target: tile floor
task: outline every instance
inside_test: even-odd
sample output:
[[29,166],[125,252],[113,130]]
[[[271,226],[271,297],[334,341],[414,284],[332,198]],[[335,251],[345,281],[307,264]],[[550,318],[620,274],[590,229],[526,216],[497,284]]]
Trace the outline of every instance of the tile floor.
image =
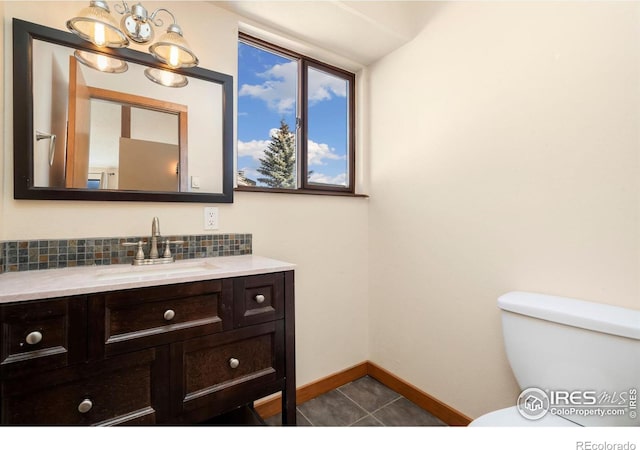
[[[442,421],[382,384],[370,377],[366,376],[297,406],[297,426],[446,426]],[[266,420],[267,425],[277,426],[281,424],[281,418],[279,414]]]

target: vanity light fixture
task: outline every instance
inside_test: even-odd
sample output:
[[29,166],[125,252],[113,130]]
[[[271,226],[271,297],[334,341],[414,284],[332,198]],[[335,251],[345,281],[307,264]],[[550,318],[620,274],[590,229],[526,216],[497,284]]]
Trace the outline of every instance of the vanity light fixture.
[[194,67],[199,63],[198,59],[184,38],[181,28],[176,22],[175,16],[168,10],[164,8],[159,8],[149,14],[140,2],[131,7],[124,1],[114,7],[116,11],[123,16],[119,26],[112,16],[106,1],[98,0],[91,0],[89,6],[81,10],[78,16],[71,19],[66,22],[68,29],[77,35],[99,47],[110,47],[121,48],[129,45],[129,39],[137,43],[142,44],[152,41],[154,36],[154,27],[163,27],[163,21],[156,16],[162,11],[171,16],[173,23],[169,25],[166,32],[153,44],[149,48],[149,52],[157,59],[173,68],[183,68]]
[[120,48],[128,46],[129,42],[124,33],[119,29],[116,21],[110,14],[109,7],[105,1],[91,1],[89,6],[82,9],[77,16],[67,21],[66,24],[68,29],[83,39],[91,42],[98,47],[105,47]]
[[[182,30],[176,22],[174,17],[174,23],[169,26],[166,33],[159,38],[158,41],[150,46],[149,50],[156,58],[174,68],[179,68],[183,67],[187,68],[196,66],[199,62],[197,57],[192,51],[183,36]],[[170,12],[163,10],[173,16]]]
[[76,60],[89,67],[96,70],[107,73],[122,73],[128,71],[128,65],[125,61],[107,56],[102,54],[99,54],[87,51],[76,50],[74,53]]

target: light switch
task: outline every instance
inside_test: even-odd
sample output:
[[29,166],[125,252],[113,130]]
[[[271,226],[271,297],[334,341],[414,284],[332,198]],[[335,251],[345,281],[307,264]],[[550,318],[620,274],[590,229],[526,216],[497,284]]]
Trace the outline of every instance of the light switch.
[[191,176],[191,187],[194,188],[200,188],[200,181],[199,177],[195,176]]

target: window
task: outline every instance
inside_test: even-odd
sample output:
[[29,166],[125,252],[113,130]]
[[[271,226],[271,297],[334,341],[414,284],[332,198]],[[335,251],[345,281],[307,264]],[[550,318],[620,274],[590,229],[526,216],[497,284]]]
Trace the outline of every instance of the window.
[[237,183],[239,189],[290,192],[330,193],[354,193],[354,93],[355,75],[241,33],[238,48],[238,136]]

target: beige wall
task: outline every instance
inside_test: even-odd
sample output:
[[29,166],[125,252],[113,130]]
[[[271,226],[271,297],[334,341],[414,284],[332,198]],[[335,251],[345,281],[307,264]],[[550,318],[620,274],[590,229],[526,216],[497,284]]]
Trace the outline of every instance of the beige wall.
[[468,3],[444,2],[417,39],[370,67],[371,91],[370,312],[370,359],[472,417],[513,403],[519,391],[504,356],[496,298],[510,290],[530,290],[640,309],[640,238],[639,215],[640,169],[640,4],[604,2],[480,2]]
[[[221,232],[253,233],[254,253],[298,264],[296,274],[297,382],[304,384],[367,359],[368,325],[366,320],[368,304],[367,285],[367,199],[286,195],[238,193],[233,205],[219,205]],[[158,215],[163,234],[203,234],[203,204],[197,204],[43,201],[13,201],[12,172],[12,122],[10,112],[4,116],[4,131],[1,143],[4,148],[3,180],[0,204],[0,240],[137,235],[151,231],[151,219]],[[231,13],[202,2],[143,2],[150,10],[163,5],[175,14],[189,42],[200,59],[202,67],[235,75],[237,63],[237,37],[238,18]],[[76,14],[84,2],[13,2],[0,2],[0,13],[4,8],[4,78],[5,111],[12,111],[11,48],[11,18],[15,17],[62,29],[66,19]]]

